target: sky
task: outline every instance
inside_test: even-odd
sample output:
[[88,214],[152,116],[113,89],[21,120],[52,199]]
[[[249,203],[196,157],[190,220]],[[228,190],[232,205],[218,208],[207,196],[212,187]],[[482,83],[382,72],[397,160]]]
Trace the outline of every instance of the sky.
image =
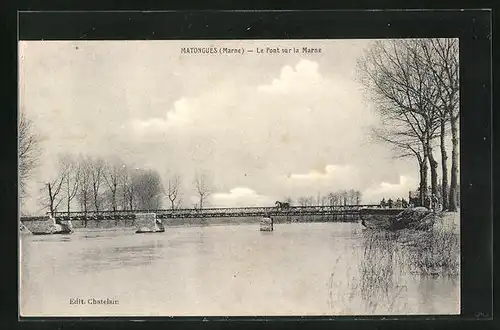
[[[29,184],[29,195],[24,206],[28,212],[37,212],[41,185],[55,177],[57,156],[65,153],[87,155],[119,160],[131,166],[156,169],[165,180],[175,173],[181,177],[183,206],[191,208],[197,199],[193,181],[196,173],[205,172],[212,180],[212,194],[207,202],[210,206],[270,206],[286,197],[316,196],[343,189],[361,190],[363,204],[377,203],[383,198],[406,197],[418,184],[418,166],[413,159],[396,159],[388,146],[370,140],[370,128],[382,125],[356,79],[356,64],[364,49],[370,46],[371,40],[260,40],[256,41],[23,41],[19,43],[19,107],[33,123],[35,131],[40,137],[42,156]],[[245,54],[187,54],[180,51],[186,47],[226,47],[244,49]],[[299,48],[299,53],[267,53],[266,48]],[[302,53],[302,47],[321,48],[320,53]]]

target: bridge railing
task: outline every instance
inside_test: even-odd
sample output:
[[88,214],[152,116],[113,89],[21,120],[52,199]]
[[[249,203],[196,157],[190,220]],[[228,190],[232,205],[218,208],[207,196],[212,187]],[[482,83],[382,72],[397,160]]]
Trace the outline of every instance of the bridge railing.
[[110,218],[129,217],[138,213],[155,213],[163,218],[176,217],[210,217],[251,216],[274,215],[300,215],[325,214],[355,213],[364,208],[377,208],[381,206],[372,204],[373,205],[338,205],[332,206],[328,205],[312,206],[291,206],[286,208],[270,207],[243,207],[209,208],[197,209],[193,208],[169,209],[157,209],[145,210],[141,209],[135,210],[121,210],[83,211],[72,211],[68,213],[63,211],[55,212],[55,217],[78,217],[93,218],[97,217],[102,218]]

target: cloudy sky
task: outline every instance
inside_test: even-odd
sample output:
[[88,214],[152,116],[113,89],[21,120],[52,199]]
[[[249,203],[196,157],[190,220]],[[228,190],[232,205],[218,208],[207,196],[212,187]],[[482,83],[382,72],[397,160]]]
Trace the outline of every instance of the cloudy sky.
[[[166,179],[170,172],[181,175],[184,206],[192,207],[194,192],[193,177],[198,170],[209,174],[213,182],[213,193],[209,201],[212,206],[251,205],[270,205],[284,197],[315,196],[342,189],[359,189],[363,195],[362,203],[378,202],[382,197],[405,197],[418,183],[417,165],[411,160],[393,160],[391,151],[385,146],[371,142],[369,138],[370,126],[379,125],[378,118],[365,100],[361,87],[356,82],[356,61],[370,42],[366,40],[260,41],[32,41],[20,43],[20,109],[33,121],[43,149],[41,164],[30,183],[31,196],[26,204],[27,209],[36,211],[40,184],[54,177],[56,156],[63,153],[85,154],[120,159],[129,165],[156,169]],[[264,54],[181,54],[181,47],[229,47],[249,49],[272,47],[304,47],[321,48],[321,53]]]

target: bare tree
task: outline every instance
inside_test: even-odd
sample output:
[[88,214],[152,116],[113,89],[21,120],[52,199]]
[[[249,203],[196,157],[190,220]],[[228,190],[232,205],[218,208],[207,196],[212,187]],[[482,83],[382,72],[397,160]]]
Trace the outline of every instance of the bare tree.
[[134,194],[137,199],[139,209],[144,210],[153,210],[161,208],[161,197],[163,190],[160,175],[156,171],[150,170],[137,170],[132,182]]
[[337,192],[331,192],[327,194],[328,198],[328,201],[330,206],[332,207],[336,206],[341,205],[341,197],[339,193]]
[[64,166],[60,166],[57,174],[55,179],[49,182],[45,183],[42,189],[42,193],[40,203],[44,209],[48,209],[53,218],[59,206],[64,199],[63,192],[63,185],[66,180],[66,177],[69,175],[68,168]]
[[300,198],[296,201],[298,202],[300,206],[312,206],[314,203],[314,198],[312,197],[298,197]]
[[355,203],[355,199],[356,191],[353,189],[348,189],[346,193],[347,195],[348,205],[354,205]]
[[58,207],[63,200],[60,196],[61,188],[63,182],[62,178],[59,178],[55,181],[46,183],[43,189],[47,195],[42,199],[42,206],[46,209],[48,208],[50,213],[53,218]]
[[117,195],[121,176],[123,172],[123,168],[121,162],[116,160],[112,162],[104,164],[103,172],[102,176],[107,187],[109,192],[109,196],[111,207],[113,212],[116,212],[118,207],[118,197]]
[[355,205],[360,205],[361,203],[362,195],[361,191],[357,190],[356,190],[354,194],[354,201]]
[[204,172],[199,172],[197,173],[196,173],[194,182],[196,191],[199,197],[199,204],[198,206],[201,210],[203,207],[203,205],[206,200],[211,194],[212,190],[212,186],[211,181],[207,174]]
[[[457,199],[458,173],[458,142],[459,136],[458,132],[459,110],[459,47],[457,39],[431,39],[422,43],[423,55],[427,65],[427,69],[431,72],[436,86],[439,86],[440,116],[440,139],[443,177],[442,182],[442,190],[443,208],[452,211],[456,211],[458,203]],[[447,122],[450,122],[452,146],[452,159],[450,185],[448,195],[447,158],[445,138],[447,131],[445,126]]]
[[181,179],[179,175],[178,174],[174,174],[174,175],[168,177],[166,186],[166,190],[165,193],[169,200],[171,204],[171,208],[173,211],[176,207],[176,200],[178,201],[179,196],[179,192],[181,184]]
[[60,172],[65,174],[62,188],[65,195],[68,216],[70,216],[71,207],[71,203],[76,196],[78,192],[80,181],[80,165],[74,158],[74,157],[68,154],[60,155],[59,165],[60,163]]
[[21,203],[27,195],[27,183],[33,171],[38,164],[40,153],[39,140],[37,135],[33,131],[32,122],[21,112],[18,119],[18,163],[19,175],[20,191]]
[[91,203],[92,195],[91,165],[90,160],[84,157],[79,157],[79,167],[80,171],[79,176],[79,182],[78,186],[77,199],[80,205],[80,209],[86,215],[89,209]]
[[348,201],[349,195],[348,191],[344,190],[343,189],[340,193],[341,201],[342,205],[344,206],[348,204]]
[[132,183],[132,174],[130,168],[123,164],[120,173],[119,182],[121,194],[121,198],[122,210],[128,210],[126,209],[133,210],[134,208],[134,191]]
[[401,148],[407,145],[411,152],[417,150],[417,144],[421,144],[422,155],[416,157],[422,159],[419,163],[420,167],[420,201],[424,202],[427,189],[427,162],[429,162],[431,173],[431,189],[433,194],[437,194],[437,170],[438,164],[434,157],[432,140],[436,137],[439,126],[439,87],[435,83],[431,73],[428,69],[426,63],[422,58],[424,52],[420,40],[392,40],[376,42],[359,61],[358,66],[362,83],[368,92],[384,122],[393,128],[384,132],[391,134],[385,136],[387,141],[396,141],[397,147]]
[[93,205],[96,212],[99,212],[101,208],[100,208],[102,201],[102,197],[100,194],[100,190],[102,186],[104,175],[104,161],[98,158],[93,160],[89,163],[90,167],[90,178],[92,195]]

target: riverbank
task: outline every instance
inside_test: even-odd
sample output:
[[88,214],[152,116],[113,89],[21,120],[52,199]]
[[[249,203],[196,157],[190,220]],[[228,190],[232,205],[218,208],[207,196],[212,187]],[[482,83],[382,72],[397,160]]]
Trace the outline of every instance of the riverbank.
[[[416,283],[424,288],[432,283],[455,283],[460,286],[460,239],[459,232],[460,218],[459,213],[441,213],[430,230],[424,231],[409,229],[394,230],[368,229],[361,231],[361,252],[357,257],[360,262],[355,273],[349,282],[349,288],[347,292],[350,302],[354,305],[366,305],[365,308],[375,313],[400,313],[405,310],[409,302],[404,296],[408,286]],[[459,301],[455,309],[459,310]]]
[[[403,229],[395,231],[375,230],[367,230],[363,231],[363,239],[366,254],[364,259],[371,260],[390,259],[406,269],[410,273],[418,275],[447,276],[458,276],[459,272],[460,248],[460,216],[458,212],[447,212],[439,215],[431,229],[425,231],[409,229]],[[374,266],[380,265],[380,263],[375,263]]]

